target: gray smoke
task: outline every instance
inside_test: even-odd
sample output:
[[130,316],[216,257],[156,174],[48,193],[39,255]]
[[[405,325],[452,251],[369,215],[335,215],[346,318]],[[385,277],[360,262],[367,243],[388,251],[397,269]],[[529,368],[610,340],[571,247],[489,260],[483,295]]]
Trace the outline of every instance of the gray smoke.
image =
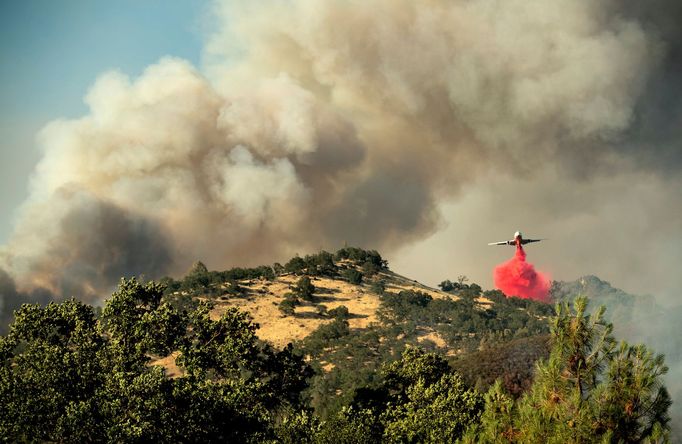
[[225,0],[212,5],[218,27],[208,37],[202,70],[174,57],[163,58],[134,80],[119,72],[102,73],[85,97],[90,112],[78,119],[51,121],[39,135],[44,154],[32,178],[30,198],[22,206],[13,237],[0,250],[2,308],[29,297],[30,290],[91,299],[105,295],[121,275],[180,273],[198,258],[215,268],[273,262],[295,254],[349,243],[383,250],[409,274],[432,282],[464,272],[484,284],[494,263],[479,247],[520,227],[554,239],[533,258],[561,280],[594,273],[629,291],[661,295],[669,305],[676,302],[680,286],[682,190],[682,4],[668,0],[639,1],[409,0],[344,1],[276,0],[237,2]]
[[13,314],[23,303],[32,303],[45,304],[54,299],[54,294],[48,290],[43,288],[37,287],[28,292],[21,292],[17,290],[14,280],[6,271],[0,268],[0,334],[5,334],[9,325],[13,318]]
[[[675,50],[666,39],[677,30],[656,22],[667,15],[613,2],[587,3],[576,0],[548,4],[520,1],[437,1],[317,2],[302,0],[291,2],[218,2],[214,8],[220,25],[207,42],[205,75],[180,59],[164,58],[133,80],[118,72],[103,73],[85,97],[91,112],[80,119],[52,121],[40,134],[44,155],[33,176],[31,196],[24,206],[14,235],[2,251],[3,262],[22,288],[40,285],[59,293],[80,291],[87,294],[108,289],[116,273],[177,273],[198,257],[215,267],[266,262],[301,251],[348,242],[388,250],[425,237],[443,226],[437,203],[458,195],[483,172],[505,171],[514,176],[532,177],[536,169],[559,162],[562,175],[587,181],[616,169],[659,168],[655,154],[640,151],[669,150],[672,143],[645,145],[646,133],[661,125],[655,115],[661,88],[655,81],[670,78]],[[119,224],[127,234],[112,235]]]

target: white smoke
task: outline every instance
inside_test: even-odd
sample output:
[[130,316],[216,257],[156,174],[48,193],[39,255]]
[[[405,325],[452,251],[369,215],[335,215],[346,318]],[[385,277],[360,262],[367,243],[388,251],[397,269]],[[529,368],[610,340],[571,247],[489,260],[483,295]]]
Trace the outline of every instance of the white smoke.
[[[80,119],[53,121],[39,135],[44,155],[33,176],[30,197],[23,207],[13,236],[0,252],[0,262],[21,288],[46,287],[57,292],[91,293],[106,292],[121,274],[178,273],[199,257],[215,268],[264,262],[321,247],[332,248],[346,242],[389,251],[432,234],[443,224],[437,206],[446,199],[458,196],[483,173],[503,171],[515,176],[532,176],[536,170],[552,164],[565,181],[590,181],[619,169],[636,170],[635,155],[621,143],[639,121],[640,106],[649,96],[652,78],[666,68],[666,37],[636,10],[617,2],[558,1],[550,4],[517,0],[430,1],[380,0],[374,2],[297,0],[256,2],[217,2],[214,7],[219,25],[206,44],[206,67],[201,71],[182,60],[165,57],[134,80],[118,72],[102,73],[86,96],[89,113]],[[112,224],[129,234],[120,238],[98,234],[116,231]]]
[[[31,198],[25,204],[14,236],[3,250],[5,265],[24,286],[41,285],[63,294],[63,280],[82,283],[85,294],[106,289],[121,276],[105,271],[114,256],[123,263],[114,269],[120,274],[145,273],[153,275],[181,269],[195,257],[207,258],[211,263],[224,264],[228,258],[251,261],[304,244],[304,235],[315,236],[313,215],[332,202],[335,178],[361,161],[365,150],[356,137],[353,126],[285,75],[261,81],[253,90],[227,98],[216,93],[202,75],[184,61],[168,58],[149,68],[134,82],[117,72],[102,74],[85,99],[91,114],[78,120],[52,122],[42,131],[40,139],[45,153],[33,177]],[[128,225],[144,228],[141,236],[107,237],[103,233],[129,229]],[[122,221],[100,212],[103,205],[120,213]],[[164,236],[164,241],[145,243],[145,237]],[[133,258],[126,255],[130,250],[138,254]]]
[[[0,250],[0,307],[12,307],[33,288],[34,299],[45,298],[44,287],[59,296],[104,297],[121,275],[179,273],[198,258],[215,268],[271,262],[301,252],[349,243],[390,252],[431,235],[443,226],[438,206],[465,196],[465,205],[452,219],[467,221],[464,231],[508,221],[494,208],[514,208],[514,219],[577,235],[583,233],[621,245],[610,257],[577,251],[569,260],[561,250],[550,259],[558,267],[571,261],[603,268],[612,282],[637,280],[632,271],[657,277],[680,261],[679,194],[682,136],[682,58],[681,5],[669,0],[636,1],[416,0],[271,0],[239,2],[225,0],[213,5],[219,28],[208,37],[205,68],[200,70],[177,58],[163,58],[134,80],[119,72],[102,73],[85,97],[90,112],[78,119],[52,121],[39,135],[43,156],[32,178],[30,196],[21,209],[13,236]],[[646,249],[646,261],[630,259],[620,267],[628,241],[642,238],[661,249]],[[493,176],[503,189],[476,191],[476,179]],[[665,291],[678,286],[679,276],[658,286]],[[418,259],[432,268],[433,249]],[[645,181],[629,195],[629,180]],[[630,204],[634,196],[643,196],[647,205]],[[469,264],[475,263],[465,251],[455,252]],[[474,203],[467,196],[483,196]]]

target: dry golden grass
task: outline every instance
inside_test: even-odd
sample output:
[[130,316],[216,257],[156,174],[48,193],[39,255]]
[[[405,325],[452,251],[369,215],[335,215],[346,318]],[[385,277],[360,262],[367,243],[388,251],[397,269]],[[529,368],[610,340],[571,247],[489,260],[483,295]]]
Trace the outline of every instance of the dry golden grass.
[[[242,281],[238,283],[246,290],[246,296],[231,298],[217,303],[211,315],[217,318],[229,307],[235,307],[248,312],[256,323],[260,326],[256,333],[262,339],[271,343],[277,347],[282,347],[291,342],[303,339],[323,324],[333,321],[318,314],[317,305],[323,305],[330,310],[342,305],[346,306],[350,312],[349,327],[353,329],[367,328],[370,324],[378,322],[377,313],[380,303],[380,297],[371,291],[367,284],[355,285],[342,280],[323,277],[312,277],[312,282],[316,289],[315,294],[317,300],[313,303],[303,302],[302,306],[295,307],[295,316],[285,316],[277,307],[300,277],[292,275],[282,275],[272,281],[260,280]],[[397,292],[403,290],[411,290],[424,292],[435,298],[456,297],[388,271],[379,273],[378,278],[386,281],[386,291]]]
[[454,300],[460,299],[456,296],[420,283],[418,281],[409,279],[403,276],[397,274],[390,271],[381,272],[381,275],[388,283],[385,290],[398,292],[403,290],[418,291],[429,295],[435,299],[450,297]]
[[173,352],[172,354],[166,357],[153,360],[150,364],[165,367],[166,375],[171,378],[174,378],[182,376],[182,370],[176,365],[175,360],[179,353],[180,352]]
[[[268,342],[277,348],[281,348],[292,342],[304,339],[322,324],[332,322],[332,319],[319,315],[318,306],[322,305],[330,310],[342,305],[348,308],[350,315],[348,320],[350,329],[365,329],[373,323],[378,323],[377,311],[380,305],[380,296],[370,290],[370,284],[353,285],[340,278],[312,277],[312,282],[316,289],[314,303],[302,301],[302,305],[295,308],[295,316],[285,316],[279,309],[279,304],[301,277],[293,275],[282,275],[271,281],[260,279],[238,281],[240,285],[245,291],[243,297],[222,298],[217,301],[211,315],[212,319],[217,319],[231,306],[247,312],[260,327],[256,332],[259,338]],[[397,293],[404,290],[419,291],[427,294],[436,299],[443,298],[459,299],[458,297],[407,278],[390,271],[382,271],[373,278],[386,282],[386,291]],[[423,330],[418,339],[419,342],[430,341],[449,355],[455,355],[459,351],[449,349],[440,334],[429,328]],[[175,363],[178,351],[169,356],[153,360],[150,364],[164,367],[168,376],[175,378],[182,376],[182,371]],[[476,301],[483,307],[492,305],[491,300],[481,297]],[[335,367],[333,363],[322,362],[322,367],[327,373]]]
[[479,296],[476,300],[477,304],[482,308],[486,309],[491,307],[495,304],[491,300],[483,296]]
[[438,332],[429,329],[429,331],[425,333],[418,336],[417,341],[419,342],[430,341],[439,348],[443,349],[447,348],[447,343]]

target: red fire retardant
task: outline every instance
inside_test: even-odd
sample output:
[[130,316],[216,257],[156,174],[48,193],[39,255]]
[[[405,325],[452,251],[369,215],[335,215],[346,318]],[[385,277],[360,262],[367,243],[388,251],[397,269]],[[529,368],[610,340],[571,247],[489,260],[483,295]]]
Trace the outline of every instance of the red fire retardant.
[[549,277],[536,270],[532,263],[526,262],[526,254],[522,246],[519,245],[513,258],[495,267],[494,272],[494,282],[496,287],[504,293],[508,297],[515,296],[526,299],[531,299],[546,302],[550,302],[549,293],[551,283]]

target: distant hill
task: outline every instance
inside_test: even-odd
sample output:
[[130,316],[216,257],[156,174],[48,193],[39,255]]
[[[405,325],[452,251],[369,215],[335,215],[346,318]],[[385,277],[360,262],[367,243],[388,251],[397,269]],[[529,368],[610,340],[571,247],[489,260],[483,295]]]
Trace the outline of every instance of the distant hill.
[[603,305],[607,308],[607,318],[616,323],[629,322],[634,318],[635,314],[642,315],[651,315],[660,311],[660,307],[657,307],[654,297],[650,295],[633,295],[614,287],[608,282],[604,281],[593,275],[588,275],[571,282],[557,281],[553,282],[550,292],[551,297],[555,301],[573,300],[579,295],[584,295],[590,299],[590,307],[594,308]]
[[[606,307],[606,317],[614,324],[616,336],[634,342],[644,342],[669,355],[679,355],[680,351],[660,343],[666,342],[670,335],[680,337],[680,341],[674,341],[682,347],[682,330],[678,328],[675,319],[681,319],[682,306],[664,308],[656,303],[655,298],[650,295],[634,295],[614,287],[608,282],[602,280],[595,276],[588,275],[571,282],[554,281],[550,292],[554,301],[561,301],[572,300],[579,295],[584,295],[589,298],[590,304],[589,308],[594,309],[602,305]],[[675,331],[666,332],[671,328],[675,328]],[[666,341],[660,341],[663,336]]]

